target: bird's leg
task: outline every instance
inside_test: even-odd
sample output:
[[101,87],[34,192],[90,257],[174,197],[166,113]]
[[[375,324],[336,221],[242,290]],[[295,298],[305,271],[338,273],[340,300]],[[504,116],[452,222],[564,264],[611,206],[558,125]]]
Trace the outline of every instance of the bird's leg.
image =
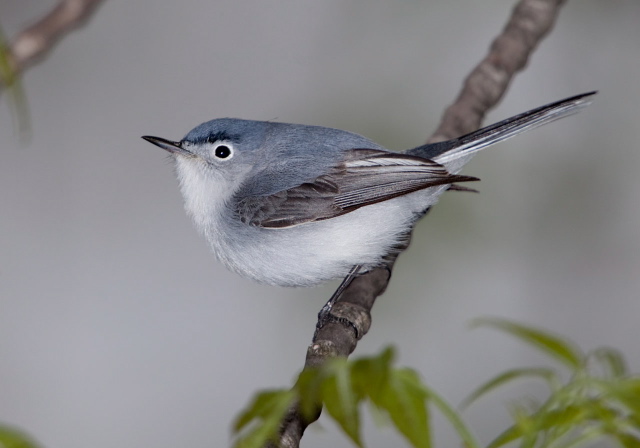
[[343,280],[337,289],[323,307],[318,314],[318,319],[315,333],[313,339],[315,341],[318,331],[328,322],[342,322],[349,325],[354,328],[357,337],[357,330],[354,325],[354,324],[343,318],[339,318],[332,315],[331,312],[333,306],[338,300],[340,296],[343,292],[357,276],[362,267],[361,265],[354,265],[348,274]]

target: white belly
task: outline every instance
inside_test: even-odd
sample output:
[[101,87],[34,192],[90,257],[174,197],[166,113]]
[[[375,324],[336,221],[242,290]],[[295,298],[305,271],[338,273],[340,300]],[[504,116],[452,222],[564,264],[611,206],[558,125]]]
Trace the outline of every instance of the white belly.
[[365,270],[381,265],[382,261],[406,235],[416,221],[417,213],[430,205],[428,199],[435,200],[444,189],[436,186],[431,192],[422,191],[381,203],[363,207],[355,211],[332,219],[304,224],[289,228],[279,229],[258,228],[219,216],[204,229],[204,233],[218,259],[231,270],[261,283],[285,286],[311,286],[345,276],[354,265],[361,264]]
[[346,276],[354,265],[361,265],[367,270],[380,265],[383,260],[406,235],[421,212],[434,203],[447,186],[433,187],[376,204],[366,206],[338,217],[281,229],[266,229],[243,223],[236,217],[228,202],[231,188],[220,188],[221,181],[211,176],[201,176],[200,172],[178,158],[177,169],[187,213],[191,216],[200,232],[204,234],[217,258],[231,270],[261,283],[285,286],[310,286]]

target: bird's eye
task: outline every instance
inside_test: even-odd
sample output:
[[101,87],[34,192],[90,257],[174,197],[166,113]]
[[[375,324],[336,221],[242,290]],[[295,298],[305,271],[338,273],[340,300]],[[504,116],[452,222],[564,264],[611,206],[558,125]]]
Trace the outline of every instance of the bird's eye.
[[232,157],[233,155],[233,150],[231,145],[227,143],[219,143],[214,146],[214,147],[213,151],[216,158],[221,159],[228,159]]

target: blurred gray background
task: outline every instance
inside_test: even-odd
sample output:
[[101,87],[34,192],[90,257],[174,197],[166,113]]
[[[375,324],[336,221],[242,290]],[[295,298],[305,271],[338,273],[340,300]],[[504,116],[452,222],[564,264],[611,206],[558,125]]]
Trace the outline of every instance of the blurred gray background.
[[[48,448],[216,447],[229,445],[231,421],[258,388],[286,387],[302,365],[318,310],[337,284],[311,289],[285,289],[257,285],[228,272],[218,264],[184,213],[172,168],[163,152],[140,139],[145,133],[177,140],[201,121],[226,116],[315,124],[352,130],[398,150],[421,144],[436,127],[444,108],[453,101],[467,72],[485,55],[489,43],[504,25],[514,0],[462,1],[303,1],[107,0],[85,27],[68,36],[42,63],[27,72],[24,82],[32,116],[33,139],[22,147],[13,129],[5,94],[0,102],[0,420],[25,428]],[[428,383],[456,405],[476,386],[504,368],[549,363],[533,350],[490,329],[469,330],[469,320],[479,316],[501,316],[561,332],[588,350],[605,344],[625,351],[632,369],[639,370],[638,317],[640,313],[640,151],[638,140],[640,109],[640,2],[629,0],[577,0],[568,2],[553,33],[543,43],[486,124],[581,91],[601,90],[594,104],[584,112],[483,152],[464,172],[481,178],[480,194],[449,193],[416,229],[410,250],[399,258],[390,287],[374,306],[372,331],[359,343],[356,355],[373,354],[391,343],[399,349],[399,364],[417,368]],[[487,442],[510,422],[507,405],[520,395],[544,397],[542,385],[521,382],[472,406],[464,415],[482,441]],[[55,0],[0,0],[0,23],[9,37],[47,12]],[[302,440],[305,447],[349,445],[331,422],[325,419]],[[404,441],[390,430],[365,423],[365,440],[370,447],[404,446]],[[441,418],[435,419],[439,447],[460,445]]]

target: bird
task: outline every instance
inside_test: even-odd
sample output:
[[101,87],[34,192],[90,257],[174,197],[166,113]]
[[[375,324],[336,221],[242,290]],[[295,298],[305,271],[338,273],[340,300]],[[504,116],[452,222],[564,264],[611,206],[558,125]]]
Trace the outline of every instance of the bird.
[[446,190],[469,190],[460,184],[480,180],[460,173],[464,165],[480,150],[526,131],[576,113],[591,103],[596,92],[588,92],[537,108],[452,140],[418,146],[403,152],[391,151],[360,135],[342,130],[318,126],[228,118],[213,119],[192,129],[179,142],[149,135],[141,138],[169,152],[173,160],[186,211],[207,241],[218,260],[233,272],[263,284],[299,287],[313,286],[341,277],[349,279],[382,265],[402,247],[415,224],[438,200]]

